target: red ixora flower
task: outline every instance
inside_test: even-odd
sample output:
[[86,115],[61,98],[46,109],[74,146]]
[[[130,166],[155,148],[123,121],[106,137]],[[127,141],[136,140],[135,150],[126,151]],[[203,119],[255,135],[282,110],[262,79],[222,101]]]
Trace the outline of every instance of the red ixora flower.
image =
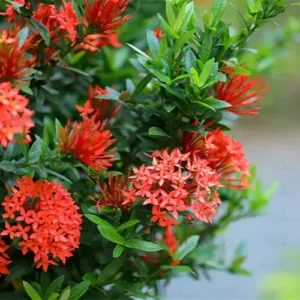
[[161,38],[164,37],[163,31],[162,31],[161,27],[159,27],[153,32],[154,34],[157,38]]
[[32,141],[29,135],[29,130],[35,125],[31,119],[32,114],[33,116],[33,112],[25,107],[28,105],[29,100],[23,96],[19,94],[19,88],[16,87],[12,87],[10,82],[4,82],[0,84],[0,143],[3,147],[7,147],[8,143],[11,142],[16,141],[15,134],[20,134],[25,136],[23,140],[18,139],[17,141],[25,143]]
[[111,30],[122,25],[128,21],[131,17],[129,15],[122,17],[119,16],[125,11],[129,3],[129,0],[85,0],[85,17],[91,25],[99,31],[99,33],[104,33],[109,30]]
[[21,28],[15,28],[13,29],[8,29],[6,30],[0,29],[0,82],[6,81],[21,80],[25,79],[30,73],[30,69],[35,67],[36,63],[35,55],[34,57],[27,52],[35,45],[32,41],[35,36],[33,35],[28,38],[20,45],[20,40],[17,35]]
[[208,160],[208,165],[218,173],[221,177],[221,183],[225,186],[236,189],[245,189],[249,184],[245,178],[250,175],[249,170],[250,164],[245,157],[242,144],[238,141],[230,137],[230,135],[225,135],[222,130],[218,128],[216,130],[209,132],[205,135],[198,133],[186,133],[184,139],[183,144],[185,152],[191,152],[203,159]]
[[259,96],[257,91],[252,91],[256,86],[256,79],[249,79],[249,76],[240,74],[233,74],[233,69],[227,68],[224,72],[228,74],[228,78],[227,82],[218,82],[217,84],[215,97],[220,100],[222,100],[230,104],[231,106],[225,109],[234,114],[242,116],[249,116],[258,114],[261,107],[254,107],[251,105],[258,103],[263,98]]
[[[100,122],[96,122],[97,115],[96,113],[89,117],[84,115],[83,121],[79,123],[74,121],[73,126],[73,130],[71,131],[70,119],[66,126],[60,130],[60,139],[58,145],[61,152],[72,154],[78,160],[95,170],[106,170],[107,168],[112,166],[112,162],[116,160],[113,153],[116,149],[107,149],[116,141],[112,137],[110,130],[105,129],[105,126]],[[87,111],[94,111],[91,109]]]
[[6,251],[9,247],[8,244],[7,246],[3,240],[0,240],[0,274],[7,275],[9,274],[9,271],[7,267],[12,261],[11,262],[10,258],[6,252]]
[[128,190],[124,190],[123,193],[126,198],[125,203],[132,203],[138,200],[142,200],[144,205],[152,205],[152,222],[158,222],[159,226],[167,227],[170,232],[172,231],[172,226],[179,223],[178,219],[180,214],[185,212],[185,215],[192,214],[201,221],[208,222],[212,222],[212,215],[217,214],[216,208],[221,202],[218,196],[217,190],[220,185],[219,181],[219,177],[214,170],[209,167],[207,161],[189,153],[182,154],[179,149],[175,149],[169,154],[167,149],[160,152],[156,151],[152,153],[152,165],[148,166],[142,165],[139,169],[134,167],[133,171],[135,175],[131,177],[133,180],[133,187]]
[[79,247],[79,241],[81,228],[82,218],[78,211],[79,207],[75,205],[75,203],[68,191],[59,184],[41,179],[35,182],[30,177],[24,177],[17,180],[16,187],[12,189],[13,194],[10,196],[6,196],[3,203],[4,209],[5,228],[1,233],[2,236],[9,236],[11,240],[15,237],[21,238],[19,245],[22,249],[23,256],[30,250],[34,253],[34,262],[37,263],[37,268],[42,267],[46,273],[49,265],[57,265],[56,258],[61,260],[65,264],[67,258],[73,256],[73,251]]
[[122,176],[110,174],[108,180],[108,182],[101,186],[98,181],[98,186],[102,196],[96,194],[89,197],[98,204],[95,204],[100,212],[102,207],[109,207],[120,208],[124,210],[129,210],[131,203],[124,204],[125,198],[122,192],[125,189],[129,186],[129,179],[122,175]]
[[86,116],[91,113],[96,112],[96,121],[99,121],[104,124],[108,123],[110,121],[118,114],[122,107],[121,103],[107,99],[95,98],[101,95],[105,96],[109,96],[109,92],[107,90],[103,89],[97,85],[94,87],[91,85],[88,90],[88,99],[84,107],[76,105],[77,110],[80,112],[82,116]]

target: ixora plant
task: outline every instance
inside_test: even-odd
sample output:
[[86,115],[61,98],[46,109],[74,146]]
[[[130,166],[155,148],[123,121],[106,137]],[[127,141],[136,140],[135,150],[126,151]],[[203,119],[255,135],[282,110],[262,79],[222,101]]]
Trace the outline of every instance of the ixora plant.
[[243,243],[238,247],[231,261],[226,261],[215,237],[230,224],[242,218],[259,215],[268,202],[271,191],[263,192],[259,181],[255,180],[255,170],[246,159],[241,143],[228,135],[229,123],[241,116],[257,115],[263,90],[258,74],[250,74],[243,59],[250,36],[265,23],[286,10],[288,6],[285,0],[248,0],[242,28],[233,34],[230,25],[221,20],[227,0],[216,0],[201,21],[197,17],[193,2],[188,0],[170,0],[152,3],[124,0],[87,0],[83,1],[45,0],[9,0],[2,13],[2,26],[0,30],[0,197],[1,204],[0,241],[0,299],[64,299],[157,299],[157,282],[167,282],[178,274],[184,272],[196,277],[207,276],[212,268],[239,274],[250,274],[242,265],[246,257]]

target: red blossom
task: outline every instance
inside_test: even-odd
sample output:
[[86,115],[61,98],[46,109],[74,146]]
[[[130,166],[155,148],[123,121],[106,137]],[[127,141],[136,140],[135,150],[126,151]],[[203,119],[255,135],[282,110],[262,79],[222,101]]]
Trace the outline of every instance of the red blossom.
[[256,79],[249,79],[249,76],[240,74],[233,74],[233,70],[228,67],[225,71],[227,74],[228,78],[227,82],[218,82],[216,89],[216,98],[224,101],[230,104],[232,106],[225,109],[234,114],[242,116],[249,116],[258,114],[261,107],[254,107],[251,105],[258,103],[263,98],[258,96],[258,91],[252,91],[256,86]]
[[71,132],[71,124],[69,120],[66,126],[60,130],[60,139],[58,145],[61,152],[72,154],[78,160],[95,170],[106,170],[107,168],[112,166],[112,162],[116,160],[113,153],[116,149],[107,149],[116,141],[112,137],[110,130],[105,129],[105,126],[100,122],[96,122],[97,114],[95,114],[90,117],[84,116],[83,122],[73,122],[73,129]]
[[21,28],[15,28],[6,30],[0,29],[0,82],[6,81],[21,80],[25,79],[30,73],[30,69],[35,67],[36,63],[35,56],[30,55],[28,52],[34,45],[32,40],[36,37],[33,35],[31,36],[24,41],[20,46],[18,34]]
[[[65,264],[67,258],[73,256],[73,251],[79,247],[79,241],[82,221],[81,216],[78,212],[79,207],[75,205],[75,203],[68,191],[59,184],[41,179],[35,182],[30,177],[23,177],[22,179],[18,179],[16,187],[12,189],[13,193],[12,196],[6,196],[2,204],[6,213],[9,210],[13,209],[15,215],[5,218],[3,214],[5,221],[5,229],[1,233],[2,236],[9,236],[11,240],[15,237],[21,238],[19,245],[22,249],[23,256],[30,250],[34,253],[34,262],[37,263],[37,268],[42,267],[45,272],[47,271],[49,264],[57,265],[54,259],[58,258]],[[9,222],[16,224],[11,226]]]
[[108,182],[103,185],[98,184],[99,189],[102,195],[103,196],[95,194],[95,195],[90,197],[93,201],[97,202],[96,206],[100,212],[102,207],[109,207],[120,208],[124,210],[128,210],[131,205],[128,203],[124,205],[125,197],[121,191],[128,188],[129,184],[129,179],[122,176],[110,174],[108,180]]
[[106,46],[111,46],[115,48],[119,48],[123,45],[122,44],[118,42],[118,34],[114,32],[109,33],[108,31],[105,35],[101,34],[93,34],[86,36],[84,40],[78,47],[79,50],[83,50],[87,51],[96,52],[97,50],[102,48]]
[[10,258],[6,252],[6,251],[9,247],[8,244],[7,246],[3,240],[0,240],[0,274],[7,275],[10,273],[7,267],[12,261],[11,262]]
[[161,152],[157,151],[152,153],[152,166],[147,166],[143,165],[138,169],[134,167],[133,171],[135,175],[131,177],[133,186],[129,191],[122,191],[126,199],[124,204],[135,202],[142,199],[144,205],[152,205],[152,222],[157,222],[159,226],[166,227],[171,232],[174,224],[178,224],[179,214],[185,213],[186,214],[192,213],[200,220],[206,222],[212,222],[212,215],[217,214],[216,207],[220,202],[217,191],[219,184],[219,177],[213,169],[208,165],[208,161],[190,153],[182,154],[177,148],[169,154],[167,149]]
[[108,99],[95,98],[101,95],[108,96],[109,94],[108,90],[103,89],[97,85],[94,87],[90,86],[88,90],[88,99],[83,108],[77,105],[76,107],[82,116],[86,116],[91,113],[96,112],[96,121],[105,124],[112,120],[119,112],[123,105],[119,102],[112,101]]
[[246,176],[250,176],[249,170],[250,164],[245,157],[242,144],[238,141],[230,137],[230,135],[226,135],[219,129],[207,133],[205,136],[200,133],[186,133],[183,141],[185,152],[192,152],[199,157],[207,160],[209,164],[207,164],[221,176],[221,181],[223,185],[231,188],[240,189],[246,188],[249,184],[246,180]]
[[4,82],[0,84],[0,143],[3,147],[7,147],[8,143],[11,142],[16,141],[15,134],[20,134],[25,136],[23,140],[17,140],[20,142],[26,143],[31,141],[29,134],[29,130],[35,125],[31,119],[32,114],[33,116],[33,112],[25,107],[28,105],[29,100],[23,96],[19,94],[19,89],[16,87],[12,87],[10,82]]
[[161,38],[164,37],[163,31],[162,31],[161,27],[159,27],[153,32],[154,34],[157,38]]

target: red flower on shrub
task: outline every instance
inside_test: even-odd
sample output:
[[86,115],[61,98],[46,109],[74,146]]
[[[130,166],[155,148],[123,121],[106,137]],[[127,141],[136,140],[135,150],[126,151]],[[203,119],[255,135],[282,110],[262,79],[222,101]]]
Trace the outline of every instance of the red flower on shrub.
[[161,38],[165,36],[164,35],[162,29],[159,27],[153,32],[154,34],[157,38]]
[[22,80],[26,78],[30,73],[30,69],[35,67],[36,63],[36,58],[27,52],[34,46],[33,39],[36,37],[32,35],[28,38],[20,45],[20,40],[17,35],[21,28],[15,28],[6,30],[0,29],[0,82],[5,81]]
[[7,275],[9,274],[9,271],[7,267],[12,261],[11,262],[10,258],[6,252],[6,251],[9,247],[8,244],[7,246],[3,240],[0,240],[0,274]]
[[[97,85],[94,87],[90,86],[88,90],[88,99],[84,107],[84,108],[80,106],[76,105],[76,107],[82,116],[87,115],[91,113],[96,112],[96,122],[107,123],[115,117],[119,112],[122,107],[121,103],[107,99],[95,98],[102,95],[109,96],[109,92],[107,90],[103,89]],[[84,109],[88,107],[88,111]]]
[[128,21],[131,17],[129,15],[122,17],[119,16],[125,11],[129,3],[129,0],[85,0],[85,17],[89,23],[101,33],[105,33],[106,31],[111,30],[122,25]]
[[138,200],[142,200],[144,205],[152,205],[152,222],[157,222],[159,226],[166,227],[171,232],[174,224],[179,224],[178,220],[179,214],[192,212],[199,220],[206,222],[212,222],[212,215],[217,214],[216,208],[220,201],[217,191],[219,184],[219,177],[214,170],[210,168],[207,161],[189,153],[182,154],[179,149],[175,149],[169,154],[167,149],[161,152],[157,151],[152,153],[152,166],[147,166],[143,165],[139,168],[133,168],[134,176],[132,176],[133,186],[131,190],[123,192],[126,197],[125,204],[134,202]]
[[17,180],[16,187],[12,189],[13,194],[10,196],[6,196],[3,203],[4,209],[5,228],[1,233],[2,236],[9,236],[11,240],[15,237],[21,238],[19,245],[22,249],[23,256],[30,250],[34,253],[34,262],[37,263],[37,268],[41,268],[46,272],[50,264],[57,265],[56,258],[61,260],[65,264],[67,258],[73,256],[73,251],[79,247],[79,242],[82,219],[78,211],[79,207],[75,205],[75,203],[66,189],[59,184],[41,179],[35,182],[30,177],[24,177]]
[[112,162],[116,160],[113,153],[116,149],[107,149],[116,141],[112,137],[110,130],[106,130],[104,125],[100,122],[96,122],[97,114],[95,114],[91,117],[85,116],[82,122],[73,122],[73,129],[71,132],[71,124],[69,120],[66,126],[60,130],[60,139],[58,145],[61,152],[72,154],[78,160],[95,170],[106,170],[107,168],[112,166]]
[[249,170],[250,165],[248,161],[245,157],[242,144],[238,141],[230,137],[230,135],[226,135],[219,129],[209,132],[204,136],[200,133],[186,133],[184,139],[184,148],[186,152],[192,152],[199,157],[208,161],[208,165],[220,175],[222,184],[228,187],[238,189],[243,189],[249,185],[245,178],[250,175]]
[[118,42],[118,34],[114,32],[110,33],[108,33],[104,35],[102,34],[92,34],[85,37],[84,42],[81,43],[78,47],[79,50],[83,50],[87,51],[96,52],[97,50],[102,48],[106,46],[111,46],[115,48],[119,48],[123,45],[122,44]]
[[227,82],[218,82],[216,90],[216,98],[224,101],[230,103],[231,107],[226,108],[226,110],[237,115],[244,116],[256,115],[262,107],[254,107],[251,105],[258,103],[263,98],[258,96],[258,91],[252,91],[256,86],[256,79],[249,79],[249,76],[245,75],[238,74],[234,74],[232,69],[229,68],[224,72],[228,74],[228,78]]
[[3,147],[7,147],[8,143],[11,142],[16,141],[15,135],[18,134],[25,135],[23,140],[18,139],[18,141],[26,143],[31,141],[29,134],[29,130],[35,125],[31,119],[32,114],[33,116],[33,112],[25,107],[28,105],[29,100],[23,96],[19,94],[19,88],[15,87],[16,88],[12,87],[10,82],[0,83],[0,143]]
[[108,180],[108,182],[103,185],[98,184],[99,189],[102,195],[103,196],[95,194],[96,195],[89,197],[94,201],[98,203],[96,205],[99,211],[104,207],[109,207],[120,208],[126,210],[128,210],[131,204],[131,203],[124,204],[125,198],[121,190],[127,189],[129,185],[129,179],[122,175],[122,176],[110,174]]

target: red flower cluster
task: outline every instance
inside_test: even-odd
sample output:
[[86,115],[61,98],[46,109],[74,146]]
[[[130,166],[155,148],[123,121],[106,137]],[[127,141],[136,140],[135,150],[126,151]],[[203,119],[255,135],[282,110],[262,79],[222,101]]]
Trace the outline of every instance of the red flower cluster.
[[185,151],[194,153],[194,155],[207,160],[209,166],[221,176],[221,183],[225,186],[236,189],[243,189],[249,185],[245,177],[250,176],[249,169],[250,165],[245,156],[242,144],[238,141],[230,137],[230,135],[226,135],[219,129],[209,132],[204,136],[200,133],[186,133],[183,142]]
[[162,31],[161,27],[159,27],[153,32],[154,34],[157,38],[161,38],[164,37],[163,31]]
[[252,105],[260,101],[263,97],[259,97],[257,91],[251,91],[256,85],[255,79],[249,80],[249,76],[246,75],[234,74],[232,69],[229,68],[224,71],[226,72],[230,78],[227,82],[218,82],[216,90],[216,98],[227,102],[232,106],[225,109],[226,110],[237,115],[244,116],[256,115],[262,107],[252,107]]
[[21,80],[26,78],[30,74],[30,69],[35,67],[36,62],[36,58],[28,53],[28,50],[34,46],[33,41],[34,36],[31,36],[20,45],[20,40],[17,35],[20,29],[16,28],[13,30],[6,30],[0,29],[0,81],[6,81]]
[[79,160],[88,166],[95,170],[105,170],[112,165],[111,163],[117,159],[113,156],[114,149],[107,149],[116,141],[112,137],[110,130],[106,130],[104,125],[100,122],[96,122],[97,116],[97,112],[90,117],[86,114],[93,112],[95,110],[86,106],[87,111],[83,115],[84,117],[82,122],[73,122],[73,130],[71,131],[70,119],[66,126],[60,130],[60,139],[58,145],[62,153],[69,153],[75,156],[75,158]]
[[34,262],[37,263],[37,268],[42,267],[46,273],[49,265],[58,265],[54,258],[59,258],[64,264],[67,258],[73,256],[73,251],[79,247],[79,242],[82,219],[78,211],[79,207],[75,205],[74,201],[71,197],[67,190],[63,188],[61,184],[39,180],[35,183],[32,178],[24,177],[21,179],[17,180],[17,186],[13,190],[12,196],[6,196],[3,203],[5,213],[2,215],[5,220],[5,228],[1,233],[2,236],[9,236],[11,240],[15,237],[21,238],[19,245],[22,249],[24,256],[30,249],[34,254]]
[[7,246],[3,240],[0,240],[0,274],[7,275],[9,274],[9,270],[8,270],[7,266],[12,262],[6,252],[6,250],[10,247],[8,246]]
[[102,187],[98,182],[99,189],[102,195],[102,197],[96,194],[90,197],[93,201],[97,202],[96,205],[99,211],[104,207],[109,207],[120,208],[124,210],[129,210],[131,203],[124,204],[125,198],[122,192],[125,188],[126,190],[129,185],[129,179],[124,176],[120,176],[111,174],[110,173],[107,184],[106,182]]
[[[72,2],[67,2],[63,0],[62,5],[58,11],[55,6],[56,5],[50,4],[38,3],[38,8],[35,12],[34,10],[31,18],[41,23],[46,26],[50,33],[51,39],[53,41],[60,37],[69,38],[73,43],[77,36],[76,27],[79,23],[75,10],[74,11]],[[7,11],[1,14],[7,16],[7,22],[13,21],[14,23],[18,23],[16,16],[16,11],[13,5],[7,5]],[[25,0],[19,0],[18,3],[24,5],[25,5]],[[29,8],[31,4],[27,4]],[[23,16],[18,16],[21,18]]]
[[25,136],[24,140],[19,140],[17,141],[26,143],[31,141],[29,134],[29,130],[35,125],[31,119],[32,114],[33,116],[33,112],[25,107],[28,105],[29,100],[23,96],[18,94],[20,89],[12,87],[10,82],[0,83],[0,144],[5,148],[9,142],[15,141],[15,134],[20,134]]
[[122,17],[119,16],[125,11],[129,3],[129,0],[85,0],[85,16],[89,23],[101,33],[104,33],[122,25],[130,19],[129,15]]
[[217,190],[220,185],[219,181],[219,177],[213,169],[209,167],[208,161],[200,158],[196,155],[189,153],[182,154],[178,149],[173,150],[170,155],[167,149],[161,152],[157,151],[152,153],[152,165],[148,166],[142,165],[139,169],[133,168],[135,175],[131,177],[133,180],[133,187],[128,190],[124,190],[123,193],[126,198],[124,204],[128,203],[132,203],[138,200],[142,200],[144,205],[148,204],[152,205],[152,222],[158,222],[159,226],[166,227],[171,233],[173,224],[178,224],[179,213],[184,212],[191,214],[200,220],[206,222],[212,222],[212,215],[217,214],[216,208],[221,202],[218,196]]

